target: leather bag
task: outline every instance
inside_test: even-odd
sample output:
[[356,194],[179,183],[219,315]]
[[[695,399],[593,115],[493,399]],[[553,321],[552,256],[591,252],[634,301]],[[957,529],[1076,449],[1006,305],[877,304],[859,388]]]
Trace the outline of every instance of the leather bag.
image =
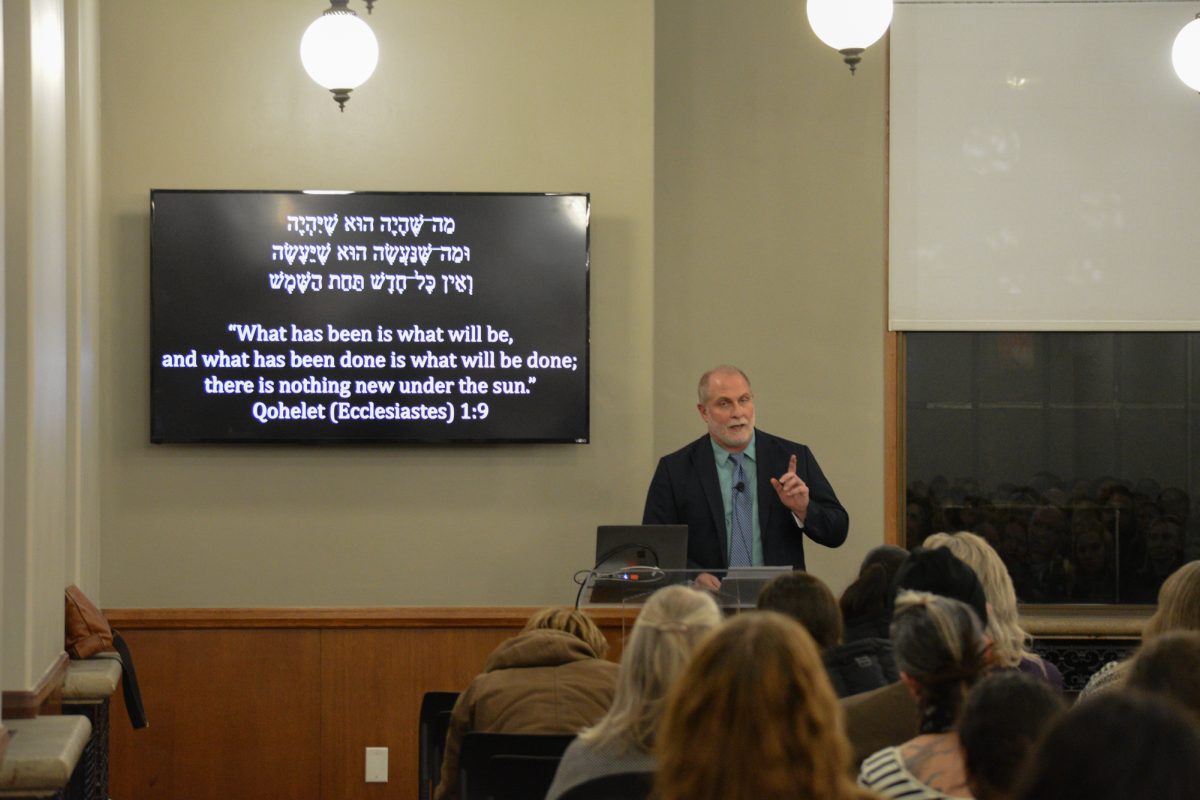
[[65,608],[65,648],[70,658],[80,660],[90,658],[104,652],[115,651],[119,654],[122,667],[122,688],[129,717],[134,730],[148,727],[143,703],[131,655],[123,637],[113,629],[104,615],[76,585],[66,587]]

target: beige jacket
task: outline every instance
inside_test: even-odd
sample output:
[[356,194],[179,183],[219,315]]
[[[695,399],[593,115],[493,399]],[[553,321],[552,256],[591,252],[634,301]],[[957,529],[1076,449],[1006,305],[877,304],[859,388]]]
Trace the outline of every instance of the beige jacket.
[[469,731],[554,734],[573,733],[593,724],[609,709],[615,688],[617,664],[598,658],[585,642],[566,632],[541,629],[522,633],[498,646],[487,659],[484,672],[476,677],[458,699],[452,713],[435,800],[457,800],[459,753],[463,736]]

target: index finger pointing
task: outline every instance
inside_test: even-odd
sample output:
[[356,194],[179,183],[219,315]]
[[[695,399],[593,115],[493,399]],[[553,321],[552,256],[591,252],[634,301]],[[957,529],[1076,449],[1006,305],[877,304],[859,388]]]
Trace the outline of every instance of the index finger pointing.
[[789,461],[788,473],[792,474],[796,474],[797,466],[797,456],[794,454],[792,454]]

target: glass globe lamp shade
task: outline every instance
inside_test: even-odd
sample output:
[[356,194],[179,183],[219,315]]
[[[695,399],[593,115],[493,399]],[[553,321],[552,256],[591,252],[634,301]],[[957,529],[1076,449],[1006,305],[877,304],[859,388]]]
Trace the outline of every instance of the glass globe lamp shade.
[[316,83],[333,92],[335,99],[343,109],[350,91],[358,87],[372,75],[378,62],[378,44],[374,33],[366,23],[351,11],[330,9],[310,25],[303,35],[300,46],[302,64],[309,75]]
[[1183,27],[1176,37],[1172,49],[1172,62],[1175,70],[1180,79],[1188,86],[1194,90],[1200,92],[1200,16]]
[[887,31],[893,16],[893,0],[808,0],[806,9],[810,26],[821,41],[843,54],[853,73],[863,51],[878,40]]

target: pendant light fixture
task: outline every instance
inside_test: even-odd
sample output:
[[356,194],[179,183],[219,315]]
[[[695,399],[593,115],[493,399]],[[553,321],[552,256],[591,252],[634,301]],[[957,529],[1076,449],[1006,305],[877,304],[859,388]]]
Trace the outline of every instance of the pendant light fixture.
[[819,39],[839,52],[853,75],[865,49],[882,37],[889,27],[893,13],[893,0],[807,0],[807,15],[811,27]]
[[1172,50],[1172,63],[1179,78],[1188,86],[1194,90],[1200,92],[1200,13],[1196,18],[1183,27],[1175,38]]
[[378,60],[378,44],[372,29],[348,7],[348,0],[331,0],[331,7],[309,26],[302,38],[300,45],[301,60],[306,71],[315,82],[332,92],[334,98],[343,112],[351,91],[363,84],[374,73]]

